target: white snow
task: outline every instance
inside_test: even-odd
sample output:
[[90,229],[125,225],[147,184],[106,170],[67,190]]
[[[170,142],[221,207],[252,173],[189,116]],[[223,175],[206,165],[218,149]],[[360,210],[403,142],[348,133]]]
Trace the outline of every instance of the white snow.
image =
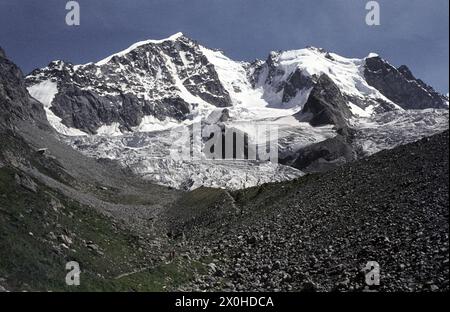
[[[308,98],[312,88],[307,88],[298,91],[294,98],[290,99],[287,103],[283,101],[283,90],[277,87],[283,83],[298,69],[306,76],[326,74],[335,82],[344,94],[361,99],[380,99],[391,104],[400,110],[402,110],[374,88],[366,83],[363,73],[365,59],[359,59],[345,58],[333,53],[326,53],[315,48],[309,48],[278,53],[272,52],[276,68],[276,75],[272,78],[269,85],[266,81],[269,75],[268,67],[264,65],[263,70],[255,87],[254,88],[248,80],[246,68],[248,64],[231,60],[220,51],[214,51],[200,46],[202,52],[214,66],[221,82],[230,95],[234,107],[229,108],[231,117],[235,119],[248,120],[288,116],[296,113],[302,109]],[[352,102],[348,105],[355,115],[367,117],[375,111],[373,105],[362,109]],[[370,56],[376,56],[372,52]]]
[[64,135],[71,136],[84,136],[88,134],[78,129],[68,127],[62,123],[62,119],[55,115],[51,110],[52,102],[55,96],[58,92],[57,83],[51,80],[46,80],[34,85],[27,88],[30,95],[43,104],[48,120],[51,126],[58,132]]
[[207,58],[209,62],[213,64],[221,82],[230,95],[234,107],[229,108],[231,117],[243,120],[252,120],[256,118],[283,117],[284,116],[293,115],[301,109],[309,94],[308,90],[304,92],[299,92],[298,98],[293,101],[298,105],[285,105],[287,106],[275,105],[264,98],[264,86],[260,86],[253,88],[247,77],[247,72],[244,67],[245,63],[233,61],[227,57],[220,51],[214,51],[204,47],[200,46],[201,51]]
[[109,125],[103,125],[97,129],[97,135],[102,136],[108,136],[110,137],[123,135],[120,129],[120,124],[116,122]]
[[366,58],[371,58],[378,57],[380,56],[376,53],[371,52],[371,54],[370,52]]
[[51,80],[47,80],[32,86],[28,88],[28,91],[32,97],[33,97],[39,101],[43,104],[45,108],[50,108],[52,104],[52,102],[55,96],[58,92],[57,83]]
[[370,106],[365,109],[363,109],[356,105],[350,102],[349,104],[348,102],[351,111],[355,116],[362,117],[369,117],[372,113],[373,106]]
[[276,58],[280,68],[285,74],[277,79],[282,80],[286,80],[296,69],[300,69],[303,73],[310,76],[314,75],[319,76],[322,74],[328,75],[344,94],[359,97],[364,96],[376,99],[382,99],[387,102],[393,103],[377,90],[369,85],[365,80],[362,72],[365,60],[364,59],[348,58],[342,57],[336,54],[332,53],[327,54],[315,48],[308,48],[283,52]]
[[180,125],[180,122],[174,119],[170,118],[166,118],[162,121],[153,116],[144,116],[139,126],[133,128],[132,130],[136,132],[150,132],[166,130]]

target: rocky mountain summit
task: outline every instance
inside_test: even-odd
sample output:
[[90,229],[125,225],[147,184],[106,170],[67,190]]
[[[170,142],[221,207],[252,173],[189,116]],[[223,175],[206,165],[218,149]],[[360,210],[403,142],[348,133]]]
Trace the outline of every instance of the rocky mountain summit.
[[405,65],[396,68],[378,56],[367,58],[364,70],[364,76],[369,85],[379,90],[381,93],[404,109],[448,108],[448,98],[438,93],[431,87],[419,79],[415,78],[409,68]]
[[43,88],[55,93],[50,102],[46,103],[65,126],[82,130],[88,133],[96,133],[99,127],[116,123],[126,132],[138,127],[147,115],[162,120],[169,118],[179,121],[189,118],[194,109],[193,105],[202,105],[206,103],[219,107],[231,106],[231,101],[229,95],[220,82],[217,73],[201,51],[199,45],[179,33],[165,40],[151,40],[135,44],[128,49],[98,62],[84,65],[75,65],[61,61],[52,62],[45,69],[33,71],[26,79],[31,93],[38,92]]

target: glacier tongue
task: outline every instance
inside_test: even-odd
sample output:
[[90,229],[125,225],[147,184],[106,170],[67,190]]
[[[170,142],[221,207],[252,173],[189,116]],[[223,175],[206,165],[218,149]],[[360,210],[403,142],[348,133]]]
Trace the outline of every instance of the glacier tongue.
[[446,109],[426,109],[422,110],[412,110],[394,111],[378,114],[370,118],[361,118],[352,120],[352,126],[357,130],[355,138],[355,146],[363,156],[371,155],[382,150],[389,149],[419,140],[424,137],[430,136],[448,129],[449,117],[449,111]]
[[130,133],[117,136],[103,136],[65,137],[66,142],[86,155],[95,158],[106,158],[116,160],[124,166],[129,168],[136,174],[155,183],[181,189],[194,189],[201,186],[234,189],[249,187],[264,183],[289,180],[304,175],[301,171],[291,167],[265,161],[233,160],[200,160],[192,159],[182,160],[171,158],[170,152],[173,147],[174,136],[170,130],[150,132]]
[[181,189],[191,190],[200,187],[208,187],[223,188],[233,190],[251,187],[265,183],[286,181],[303,176],[302,172],[291,167],[265,162],[260,163],[256,162],[227,160],[219,161],[189,162],[179,162],[167,159],[146,159],[135,168],[135,172],[144,178],[160,184]]
[[[265,183],[289,180],[302,176],[303,172],[289,166],[267,162],[231,160],[175,160],[170,157],[173,139],[170,128],[162,131],[132,132],[110,136],[96,136],[65,137],[65,141],[88,156],[96,158],[106,158],[116,160],[124,166],[129,168],[136,174],[155,183],[181,189],[191,190],[201,186],[234,189],[244,188],[259,185]],[[406,144],[448,129],[449,111],[444,109],[429,109],[410,111],[393,111],[364,118],[354,118],[349,122],[354,130],[353,145],[360,157],[369,155],[385,149],[390,149],[402,144]],[[291,116],[259,120],[265,123],[278,126],[278,140],[280,156],[286,157],[305,147],[336,137],[336,132],[332,125],[317,127],[313,127],[308,123],[300,122]],[[252,134],[252,126],[249,122],[227,121],[227,126]]]

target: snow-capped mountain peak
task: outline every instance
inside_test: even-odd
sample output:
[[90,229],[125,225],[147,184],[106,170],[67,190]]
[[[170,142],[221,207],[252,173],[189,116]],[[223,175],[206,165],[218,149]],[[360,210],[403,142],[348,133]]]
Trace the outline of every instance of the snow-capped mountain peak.
[[[412,108],[448,108],[448,97],[439,94],[421,80],[415,78],[406,65],[396,68],[373,52],[363,58],[348,58],[314,47],[297,50],[271,52],[265,61],[258,60],[251,63],[232,60],[219,50],[209,49],[179,33],[165,39],[141,41],[124,50],[96,62],[80,65],[55,60],[44,68],[33,71],[25,80],[30,95],[42,102],[50,124],[73,146],[89,156],[114,159],[150,180],[179,188],[194,188],[202,185],[219,187],[240,188],[271,181],[280,181],[303,175],[302,171],[331,166],[354,159],[356,155],[369,153],[420,137],[448,127],[448,110],[433,110],[426,113],[426,118],[419,118]],[[242,162],[202,162],[173,160],[168,156],[173,140],[170,130],[190,125],[203,118],[251,135],[252,121],[278,126],[279,158],[282,164]],[[395,134],[395,138],[390,138],[385,129]]]
[[304,86],[304,90],[313,86],[318,78],[322,75],[326,75],[336,84],[347,99],[349,105],[355,113],[360,113],[361,109],[366,115],[377,109],[383,111],[380,107],[380,105],[388,106],[392,109],[401,109],[376,89],[367,83],[364,76],[365,59],[346,58],[333,53],[327,52],[320,48],[312,47],[308,47],[304,49],[276,52],[272,52],[265,64],[261,67],[258,81],[258,85],[270,85],[272,88],[266,88],[266,92],[265,97],[279,103],[285,103],[296,96],[302,85]]
[[44,96],[53,100],[45,105],[57,128],[74,128],[89,134],[106,133],[112,128],[121,132],[158,129],[207,116],[218,108],[227,107],[232,119],[247,120],[292,116],[300,112],[308,101],[313,88],[320,88],[317,83],[321,76],[327,76],[336,87],[353,115],[366,117],[376,113],[407,108],[413,97],[421,108],[445,107],[446,99],[402,68],[397,69],[373,53],[362,59],[348,58],[314,47],[297,50],[271,52],[266,60],[251,63],[234,61],[220,51],[207,48],[188,38],[180,32],[164,39],[141,41],[120,52],[114,54],[94,63],[79,65],[55,61],[45,68],[33,71],[26,79],[31,96],[41,97],[48,91],[40,89],[56,83],[56,93]]
[[104,65],[110,61],[113,57],[120,57],[125,55],[129,53],[139,47],[149,44],[159,44],[168,41],[174,41],[184,36],[182,32],[178,32],[166,38],[158,40],[149,39],[149,40],[142,41],[132,44],[131,46],[124,50],[107,57],[95,63],[95,65],[100,66]]

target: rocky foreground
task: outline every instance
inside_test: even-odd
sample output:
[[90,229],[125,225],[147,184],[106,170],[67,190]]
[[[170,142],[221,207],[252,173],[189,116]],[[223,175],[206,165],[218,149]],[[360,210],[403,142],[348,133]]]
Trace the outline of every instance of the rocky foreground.
[[[411,144],[381,152],[363,160],[343,166],[327,173],[310,175],[288,183],[269,184],[229,194],[218,194],[212,199],[207,189],[197,190],[197,195],[205,203],[203,208],[189,207],[191,198],[181,204],[190,212],[183,215],[174,211],[170,217],[174,220],[181,217],[184,221],[175,226],[172,234],[179,239],[180,253],[187,257],[207,259],[209,270],[207,274],[198,275],[194,281],[180,290],[271,291],[371,291],[437,291],[449,289],[449,237],[448,178],[449,132],[447,131]],[[364,268],[369,260],[379,262],[381,273],[381,283],[379,287],[366,285]],[[214,219],[214,215],[220,216],[220,220]]]
[[[11,158],[11,149],[24,148],[18,141],[11,140],[0,161],[0,290],[61,291],[165,291],[169,290],[234,291],[444,291],[449,289],[448,208],[448,149],[449,131],[413,143],[388,150],[324,173],[307,175],[291,182],[274,183],[234,192],[217,189],[200,188],[192,192],[168,194],[150,185],[131,184],[123,177],[129,188],[121,190],[108,186],[116,180],[110,179],[106,188],[103,183],[92,186],[64,174],[56,163],[46,156],[33,156],[30,160]],[[77,260],[83,268],[82,284],[76,288],[65,285],[65,263]],[[368,261],[378,261],[381,271],[381,285],[368,287],[365,283],[364,267]],[[159,197],[159,206],[150,199]],[[73,184],[73,190],[63,186]]]

